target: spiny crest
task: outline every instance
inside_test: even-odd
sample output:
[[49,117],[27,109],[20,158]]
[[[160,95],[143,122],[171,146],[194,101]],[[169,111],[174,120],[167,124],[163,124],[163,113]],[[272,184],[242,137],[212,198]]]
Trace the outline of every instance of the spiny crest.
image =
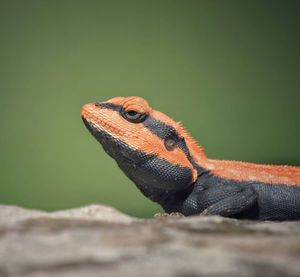
[[206,158],[206,156],[204,152],[202,151],[204,150],[201,145],[199,145],[198,141],[194,139],[182,124],[181,122],[177,122],[178,125],[181,131],[181,135],[184,137],[189,150],[192,157],[196,160],[200,159],[199,158],[199,157],[204,158]]

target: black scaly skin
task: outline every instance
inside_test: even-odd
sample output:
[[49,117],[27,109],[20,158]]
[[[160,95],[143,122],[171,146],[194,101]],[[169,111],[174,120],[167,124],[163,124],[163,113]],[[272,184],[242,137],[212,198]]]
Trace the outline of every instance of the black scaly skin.
[[[124,172],[136,185],[145,196],[161,205],[166,212],[179,212],[187,216],[199,214],[208,215],[219,215],[227,217],[246,219],[272,220],[277,221],[300,219],[300,186],[288,186],[284,184],[269,184],[261,182],[245,181],[236,181],[219,177],[211,174],[209,170],[198,166],[192,158],[186,145],[184,139],[179,139],[174,129],[164,123],[154,119],[149,115],[142,123],[162,140],[171,137],[176,141],[176,145],[182,149],[198,173],[198,180],[194,183],[190,184],[192,174],[190,169],[169,163],[168,161],[161,159],[154,155],[149,155],[139,151],[134,151],[125,143],[117,139],[105,132],[98,130],[90,123],[83,118],[84,123],[91,133],[102,145],[104,149],[111,157],[115,159],[118,165]],[[98,106],[122,112],[122,107],[104,103],[97,103]]]
[[205,215],[212,215],[217,214],[222,216],[249,219],[272,220],[277,221],[300,219],[300,189],[296,186],[289,186],[282,184],[268,184],[260,182],[242,181],[242,182],[225,179],[209,174],[199,178],[195,184],[192,193],[185,200],[181,206],[180,209],[183,214],[197,214],[205,210]]

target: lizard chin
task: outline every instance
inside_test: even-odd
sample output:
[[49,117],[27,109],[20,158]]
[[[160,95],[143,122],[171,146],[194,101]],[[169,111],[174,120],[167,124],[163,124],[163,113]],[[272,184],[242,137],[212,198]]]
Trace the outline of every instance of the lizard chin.
[[[121,158],[122,154],[126,153],[128,152],[122,151],[121,143],[111,135],[104,131],[97,129],[93,123],[88,121],[83,117],[82,118],[82,119],[85,125],[90,132],[102,146],[106,153],[110,156],[116,160],[118,160]],[[122,159],[126,160],[131,163],[134,162],[134,159],[128,155],[125,156],[123,155]]]

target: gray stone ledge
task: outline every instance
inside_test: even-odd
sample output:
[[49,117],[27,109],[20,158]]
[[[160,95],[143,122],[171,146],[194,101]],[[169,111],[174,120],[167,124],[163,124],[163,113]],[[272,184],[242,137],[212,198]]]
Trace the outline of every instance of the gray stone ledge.
[[151,219],[137,219],[124,214],[110,207],[94,204],[84,207],[50,213],[13,206],[0,205],[0,276],[109,276],[168,276],[184,277],[195,276],[267,276],[271,277],[300,276],[300,222],[270,222],[244,221],[218,217],[199,217]]

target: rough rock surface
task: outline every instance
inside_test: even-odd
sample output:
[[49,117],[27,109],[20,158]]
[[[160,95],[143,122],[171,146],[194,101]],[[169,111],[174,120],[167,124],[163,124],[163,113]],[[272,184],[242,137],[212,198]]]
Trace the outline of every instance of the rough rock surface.
[[50,213],[11,206],[0,205],[0,276],[109,276],[169,276],[182,277],[205,276],[270,276],[274,277],[295,276],[300,276],[300,222],[270,222],[242,221],[217,217],[191,217],[187,218],[137,219],[123,214],[110,207],[95,205],[69,210]]

